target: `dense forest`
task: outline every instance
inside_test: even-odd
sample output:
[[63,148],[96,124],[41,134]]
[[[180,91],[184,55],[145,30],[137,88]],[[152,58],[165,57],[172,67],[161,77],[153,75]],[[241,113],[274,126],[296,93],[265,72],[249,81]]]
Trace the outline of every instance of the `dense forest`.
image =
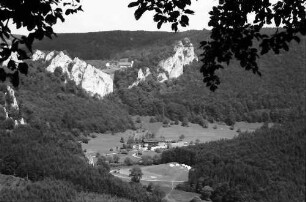
[[270,129],[266,125],[257,131],[250,133],[242,133],[234,139],[228,140],[221,140],[182,148],[178,148],[166,151],[162,153],[162,162],[178,162],[192,165],[193,169],[189,173],[189,181],[178,186],[177,188],[187,191],[198,192],[203,194],[203,188],[208,185],[214,190],[211,194],[211,199],[215,202],[236,201],[234,202],[245,201],[285,202],[287,201],[300,202],[305,200],[305,163],[306,128],[305,123],[306,119],[304,118],[281,125],[276,125]]
[[[117,89],[116,94],[128,108],[130,114],[147,115],[160,117],[165,116],[173,120],[180,120],[187,119],[192,122],[196,123],[200,123],[204,120],[215,121],[222,121],[230,125],[234,124],[236,121],[259,122],[281,122],[298,117],[305,112],[305,61],[304,56],[306,52],[305,48],[305,44],[292,43],[290,52],[283,52],[278,55],[269,54],[259,59],[259,65],[262,73],[262,77],[254,75],[250,72],[243,71],[235,61],[227,68],[218,72],[221,78],[221,87],[215,92],[210,92],[203,83],[200,68],[201,64],[195,62],[188,66],[184,67],[184,73],[181,77],[162,83],[157,82],[154,73],[155,66],[152,61],[150,68],[153,73],[146,81],[131,89],[126,89],[135,79],[139,66],[144,67],[141,65],[137,66],[133,69],[129,69],[122,72],[116,72],[114,81]],[[147,58],[138,58],[139,64],[146,63]],[[153,49],[143,50],[153,52],[157,51]]]
[[207,37],[209,33],[208,31],[190,31],[178,33],[168,32],[133,31],[108,31],[104,32],[82,33],[60,34],[55,38],[51,40],[47,39],[42,41],[39,41],[34,44],[34,49],[45,50],[66,50],[74,57],[78,57],[85,60],[103,60],[124,57],[130,57],[132,58],[140,52],[135,53],[135,50],[141,50],[150,49],[154,46],[164,48],[172,45],[175,40],[180,40],[185,37],[190,37],[194,39],[195,44],[199,44],[200,40]]
[[21,84],[19,88],[16,92],[17,99],[20,104],[21,112],[27,123],[30,123],[33,127],[38,123],[46,127],[59,129],[62,130],[73,131],[77,136],[84,135],[88,132],[97,131],[95,132],[118,131],[123,131],[128,128],[133,128],[133,124],[128,114],[123,106],[111,96],[109,96],[101,100],[94,97],[90,97],[86,92],[72,81],[64,82],[67,80],[66,76],[59,71],[56,71],[55,74],[50,73],[45,70],[46,66],[43,62],[34,62],[28,61],[30,66],[28,75],[21,78]]
[[10,198],[12,202],[24,200],[31,201],[75,201],[76,197],[82,192],[90,192],[100,194],[108,194],[129,199],[133,201],[160,201],[159,194],[148,192],[140,183],[131,183],[125,182],[109,174],[109,167],[105,167],[101,165],[94,167],[88,163],[82,151],[80,143],[76,142],[73,137],[69,135],[56,130],[34,128],[29,125],[21,125],[11,131],[3,130],[0,131],[0,173],[6,175],[12,175],[29,180],[25,188],[26,192],[22,189],[10,189],[8,188],[0,190],[0,201],[5,201]]

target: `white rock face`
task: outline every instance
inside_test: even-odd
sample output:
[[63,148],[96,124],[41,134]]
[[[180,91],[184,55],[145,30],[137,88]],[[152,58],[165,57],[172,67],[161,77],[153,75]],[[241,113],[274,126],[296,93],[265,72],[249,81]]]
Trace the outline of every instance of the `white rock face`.
[[8,59],[2,62],[2,65],[6,67],[8,64],[10,60],[11,60],[15,61],[16,65],[17,65],[22,62],[22,61],[18,59],[18,53],[16,52],[12,52]]
[[6,101],[5,105],[7,108],[10,104],[10,107],[15,108],[13,109],[19,110],[19,108],[16,97],[15,96],[15,91],[9,86],[7,86],[7,92],[5,94],[6,96],[10,96],[12,99],[12,103],[7,103]]
[[49,67],[48,65],[47,70],[47,71],[52,72],[54,72],[57,67],[60,67],[62,69],[63,73],[67,73],[68,76],[69,74],[68,67],[71,62],[72,64],[72,59],[61,51],[51,60]]
[[54,56],[55,55],[55,51],[52,51],[46,55],[45,59],[46,61],[50,61]]
[[5,94],[4,92],[5,98],[5,103],[3,107],[2,105],[3,109],[4,113],[5,113],[6,119],[11,119],[14,121],[15,125],[22,125],[26,124],[23,118],[21,117],[16,119],[16,116],[10,117],[8,113],[14,111],[15,115],[17,114],[15,113],[19,113],[19,108],[16,97],[15,96],[15,91],[9,86],[8,85]]
[[[82,88],[89,92],[89,93],[93,95],[96,94],[100,95],[102,97],[108,94],[113,92],[113,80],[110,75],[107,74],[101,71],[90,65],[87,65],[85,70],[83,76],[81,83]],[[81,69],[80,74],[82,70],[83,69]]]
[[32,60],[35,61],[41,60],[45,59],[46,55],[45,53],[39,50],[37,50],[33,53],[32,58]]
[[162,83],[163,82],[167,80],[168,80],[168,78],[166,74],[167,73],[162,72],[164,73],[159,73],[157,77],[157,80]]
[[[198,57],[196,55],[194,51],[194,48],[192,44],[188,38],[186,38],[182,41],[178,41],[174,48],[175,53],[173,56],[161,61],[160,60],[159,67],[166,71],[169,75],[168,79],[177,78],[183,74],[183,66],[191,64],[194,60],[198,61]],[[164,79],[160,82],[164,82],[166,80]],[[164,78],[164,74],[160,77]]]
[[110,75],[105,73],[91,65],[77,58],[72,59],[62,51],[58,52],[52,51],[44,57],[45,61],[49,61],[50,63],[46,69],[48,71],[53,73],[59,66],[62,70],[62,72],[67,74],[69,79],[74,81],[78,85],[79,85],[92,96],[96,94],[102,98],[106,95],[113,92],[113,80]]
[[131,85],[127,88],[130,89],[135,86],[138,86],[139,83],[143,81],[145,81],[146,78],[150,75],[151,75],[150,69],[147,67],[145,71],[145,75],[142,70],[143,69],[139,69],[138,74],[137,80]]

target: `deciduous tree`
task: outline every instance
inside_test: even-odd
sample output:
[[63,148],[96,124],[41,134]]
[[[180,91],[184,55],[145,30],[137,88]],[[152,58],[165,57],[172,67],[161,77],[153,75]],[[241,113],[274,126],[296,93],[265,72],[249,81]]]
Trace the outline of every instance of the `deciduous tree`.
[[138,166],[134,166],[130,171],[130,172],[129,176],[131,177],[131,181],[134,182],[139,183],[141,178],[142,178],[143,173],[142,172],[140,167]]

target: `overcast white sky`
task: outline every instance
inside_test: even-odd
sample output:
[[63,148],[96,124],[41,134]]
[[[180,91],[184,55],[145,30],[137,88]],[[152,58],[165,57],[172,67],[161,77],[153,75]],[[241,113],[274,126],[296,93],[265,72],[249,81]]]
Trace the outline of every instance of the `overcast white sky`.
[[[134,0],[82,0],[82,6],[84,11],[76,14],[67,16],[65,23],[59,23],[54,27],[55,33],[68,33],[91,32],[115,30],[137,30],[158,31],[156,24],[153,20],[153,14],[149,13],[144,14],[140,20],[136,21],[134,15],[135,8],[128,8],[127,5]],[[195,11],[194,15],[190,17],[190,26],[183,30],[180,31],[191,29],[198,29],[208,28],[209,17],[208,12],[211,10],[212,6],[217,4],[218,0],[192,0],[192,4],[191,9]],[[160,31],[171,31],[170,25],[163,25]],[[13,33],[24,33],[20,30],[13,30]]]

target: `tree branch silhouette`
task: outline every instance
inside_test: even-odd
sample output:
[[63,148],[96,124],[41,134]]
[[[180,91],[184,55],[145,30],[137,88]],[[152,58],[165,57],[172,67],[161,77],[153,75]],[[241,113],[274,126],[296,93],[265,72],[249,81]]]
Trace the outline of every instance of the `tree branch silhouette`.
[[[63,23],[65,21],[64,16],[76,13],[83,10],[80,4],[80,0],[19,0],[11,1],[13,0],[1,0],[0,5],[0,63],[7,61],[6,67],[0,67],[0,79],[3,83],[8,77],[15,88],[19,85],[19,73],[23,74],[27,74],[28,70],[28,65],[22,60],[29,59],[29,52],[32,52],[32,45],[35,40],[41,40],[45,37],[51,38],[56,35],[52,28],[60,19]],[[17,29],[22,28],[26,28],[28,32],[27,36],[18,37],[14,35],[9,27],[10,20],[15,25]]]
[[[240,62],[240,66],[246,70],[251,70],[254,74],[261,75],[256,59],[272,50],[275,54],[279,54],[281,50],[289,51],[289,44],[292,40],[300,42],[300,35],[306,35],[306,5],[305,0],[280,0],[273,4],[268,0],[219,0],[219,4],[213,7],[209,13],[210,17],[209,26],[212,27],[210,40],[201,42],[201,47],[203,51],[201,60],[203,64],[201,68],[204,83],[209,87],[211,91],[215,91],[220,83],[220,79],[216,73],[217,69],[224,69],[225,65],[229,65],[234,58]],[[194,12],[186,8],[191,5],[191,0],[139,0],[129,4],[129,7],[136,7],[135,16],[137,20],[147,11],[155,12],[154,19],[159,29],[165,23],[170,23],[173,31],[178,31],[178,26],[184,27],[188,25],[189,21],[188,15],[192,15]],[[262,28],[266,25],[273,25],[274,23],[276,27],[276,31],[268,35],[261,32]],[[254,20],[248,20],[250,14],[255,14]],[[259,47],[253,42],[258,41]]]

